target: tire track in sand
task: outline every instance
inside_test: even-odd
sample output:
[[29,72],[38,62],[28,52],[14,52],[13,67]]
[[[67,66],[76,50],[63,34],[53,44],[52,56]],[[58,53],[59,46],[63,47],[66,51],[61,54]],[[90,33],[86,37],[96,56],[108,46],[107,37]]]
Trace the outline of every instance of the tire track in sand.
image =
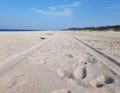
[[72,37],[83,47],[89,52],[99,59],[99,61],[100,59],[102,63],[103,63],[111,69],[120,76],[120,71],[119,73],[120,69],[120,62],[119,62],[116,60],[103,53],[100,51],[99,51],[96,49],[92,47],[88,44],[74,36],[70,36]]
[[34,53],[35,52],[39,49],[41,48],[49,42],[52,41],[55,36],[54,36],[50,38],[46,40],[45,40],[42,42],[36,45],[32,46],[32,47],[27,49],[23,51],[18,53],[18,54],[13,55],[4,60],[1,61],[3,62],[0,62],[0,76],[1,76],[7,72],[9,70],[17,65],[23,61],[21,60],[23,60],[27,57]]

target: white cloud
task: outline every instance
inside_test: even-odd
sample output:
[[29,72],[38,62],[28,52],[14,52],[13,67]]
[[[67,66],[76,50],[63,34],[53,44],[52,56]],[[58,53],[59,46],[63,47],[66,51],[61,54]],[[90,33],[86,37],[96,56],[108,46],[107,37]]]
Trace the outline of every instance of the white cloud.
[[38,13],[44,14],[47,15],[52,15],[65,16],[71,15],[72,11],[73,10],[65,8],[61,11],[57,11],[49,10],[51,11],[46,11],[39,9],[38,9],[34,7],[33,6],[32,10]]
[[82,2],[74,2],[71,4],[65,5],[61,5],[62,8],[69,7],[69,8],[72,7],[72,8],[75,7],[79,7],[81,3]]
[[68,1],[70,0],[66,0],[64,1]]
[[56,11],[56,8],[52,6],[48,7],[50,10]]
[[111,6],[107,7],[107,9],[114,9],[119,7],[116,6]]
[[[81,3],[79,2],[74,2],[71,4],[63,5],[55,7],[53,6],[48,7],[49,10],[46,11],[46,10],[39,9],[35,7],[32,8],[32,10],[38,13],[44,14],[47,15],[51,15],[64,16],[68,16],[72,14],[74,9],[75,8],[79,7]],[[58,9],[59,9],[59,10],[58,11]],[[61,10],[61,11],[60,12],[60,10]]]
[[113,9],[115,7],[107,7],[107,9]]

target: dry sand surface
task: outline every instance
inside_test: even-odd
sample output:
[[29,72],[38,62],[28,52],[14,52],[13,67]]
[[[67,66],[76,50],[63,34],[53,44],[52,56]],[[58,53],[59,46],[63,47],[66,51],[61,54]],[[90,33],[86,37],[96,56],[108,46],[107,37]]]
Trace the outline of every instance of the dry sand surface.
[[120,59],[120,32],[78,32],[66,31],[68,32],[60,31],[46,31],[44,32],[0,32],[0,93],[120,93]]

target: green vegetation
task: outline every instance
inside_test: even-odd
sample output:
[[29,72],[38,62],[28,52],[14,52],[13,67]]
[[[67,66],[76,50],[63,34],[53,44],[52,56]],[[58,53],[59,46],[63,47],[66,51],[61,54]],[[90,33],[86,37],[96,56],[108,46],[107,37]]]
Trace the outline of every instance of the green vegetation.
[[70,30],[74,31],[79,30],[83,30],[96,31],[120,31],[120,25],[116,25],[114,26],[105,26],[95,27],[91,27],[77,28],[73,28],[63,29],[63,31]]

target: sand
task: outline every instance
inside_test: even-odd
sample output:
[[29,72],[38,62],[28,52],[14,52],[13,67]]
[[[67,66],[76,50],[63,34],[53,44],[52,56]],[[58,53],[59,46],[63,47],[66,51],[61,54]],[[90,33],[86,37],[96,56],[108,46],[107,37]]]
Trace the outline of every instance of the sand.
[[[120,68],[119,64],[120,54],[120,41],[119,32],[81,32],[75,31],[77,32],[69,31],[44,31],[46,32],[40,31],[42,32],[0,32],[0,89],[0,93],[119,93],[120,89]],[[84,43],[89,45],[90,47],[84,45]],[[94,49],[98,50],[96,53]],[[109,56],[107,57],[103,55]]]

